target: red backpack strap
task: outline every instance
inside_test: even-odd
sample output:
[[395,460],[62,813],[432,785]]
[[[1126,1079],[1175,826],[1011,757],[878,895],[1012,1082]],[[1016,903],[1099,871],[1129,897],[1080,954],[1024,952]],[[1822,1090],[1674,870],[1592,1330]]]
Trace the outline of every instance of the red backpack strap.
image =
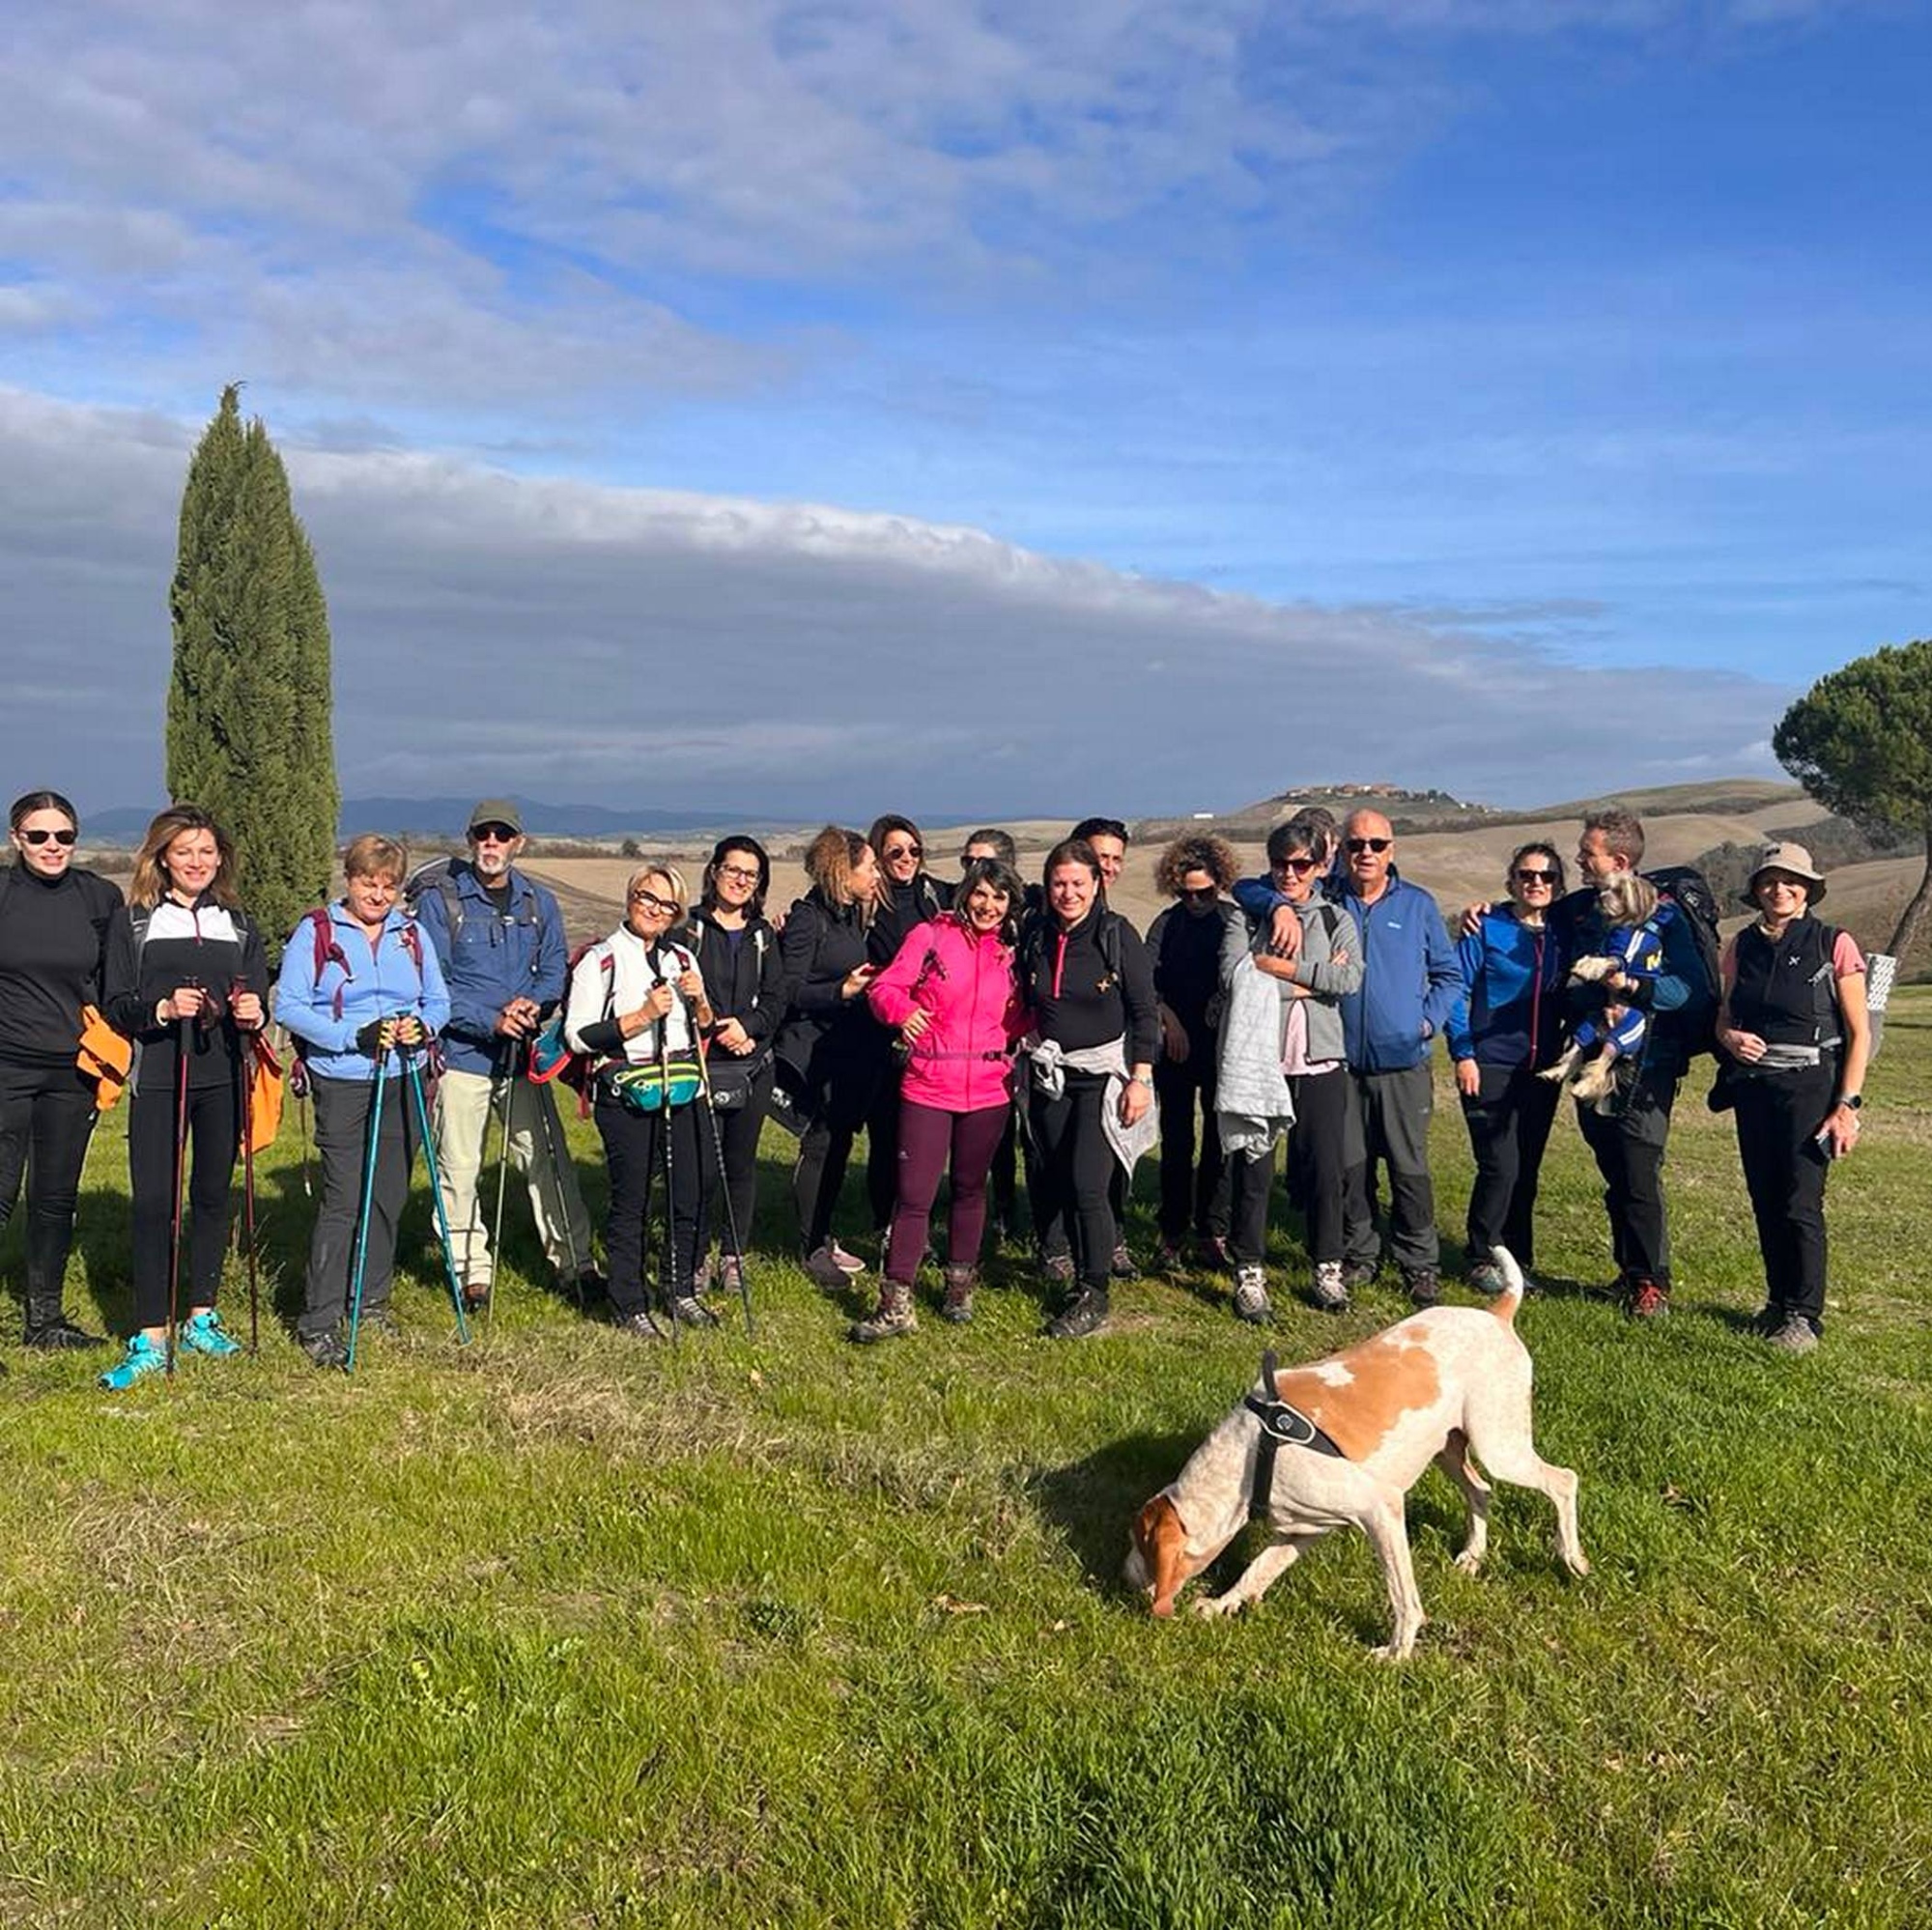
[[399,941],[414,964],[418,977],[420,991],[424,979],[424,967],[422,944],[419,927],[413,920],[409,920],[399,930]]
[[325,968],[332,961],[342,969],[343,981],[335,990],[332,1001],[332,1015],[338,1022],[342,1018],[347,984],[354,976],[346,954],[334,939],[332,923],[327,905],[313,909],[307,916],[312,931],[314,954],[314,981],[318,990]]

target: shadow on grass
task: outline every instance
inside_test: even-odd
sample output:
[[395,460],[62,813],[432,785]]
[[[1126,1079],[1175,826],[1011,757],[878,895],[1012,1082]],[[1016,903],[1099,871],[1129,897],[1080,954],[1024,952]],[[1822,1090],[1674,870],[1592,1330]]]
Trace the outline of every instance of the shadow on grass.
[[1109,1589],[1118,1588],[1131,1522],[1140,1506],[1175,1476],[1199,1442],[1198,1433],[1131,1434],[1068,1464],[1033,1473],[1025,1483],[1026,1498],[1060,1534],[1091,1583]]

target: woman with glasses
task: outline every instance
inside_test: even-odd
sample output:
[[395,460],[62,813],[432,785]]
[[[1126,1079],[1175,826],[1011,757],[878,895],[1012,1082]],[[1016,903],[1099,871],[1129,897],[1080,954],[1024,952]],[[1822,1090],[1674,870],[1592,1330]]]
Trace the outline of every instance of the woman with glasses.
[[[115,1392],[166,1366],[174,1240],[186,1238],[186,1318],[178,1330],[179,1348],[212,1358],[232,1357],[241,1348],[224,1330],[214,1305],[230,1231],[233,1171],[241,1147],[243,1081],[248,1077],[247,1038],[265,1024],[268,976],[264,945],[236,894],[236,854],[225,831],[199,806],[177,803],[153,819],[136,857],[127,904],[108,924],[103,1016],[139,1047],[129,1088],[128,1138],[132,1210],[131,1263],[135,1327],[123,1361],[100,1377]],[[191,1232],[180,1230],[185,1175],[185,1194]]]
[[691,951],[668,936],[686,919],[687,890],[682,874],[668,865],[648,863],[635,870],[627,883],[625,919],[614,931],[583,951],[572,973],[564,1008],[565,1041],[593,1065],[593,1117],[605,1149],[611,1186],[605,1242],[611,1301],[618,1329],[640,1341],[663,1337],[653,1314],[646,1265],[646,1235],[651,1196],[660,1174],[666,1181],[658,1282],[667,1318],[683,1325],[716,1325],[716,1318],[694,1294],[694,1281],[704,1169],[695,1091],[679,1098],[672,1076],[652,1084],[649,1074],[695,1063],[699,1035],[715,1021],[702,975]]
[[83,1005],[99,1005],[105,932],[122,897],[112,883],[71,863],[78,828],[73,807],[59,793],[39,789],[14,800],[9,815],[14,863],[0,873],[0,1228],[10,1219],[26,1173],[25,1307],[24,1346],[51,1349],[102,1346],[105,1341],[67,1320],[62,1287],[71,1242],[79,1181],[96,1112],[95,1085],[75,1066]]
[[785,1015],[784,973],[779,933],[762,913],[770,882],[770,859],[756,838],[735,834],[717,842],[705,870],[699,902],[681,936],[696,958],[714,1017],[709,1038],[709,1079],[722,1143],[724,1203],[714,1204],[708,1187],[700,1220],[700,1281],[710,1281],[709,1242],[714,1233],[721,1240],[718,1285],[733,1292],[741,1286],[740,1255],[728,1245],[733,1232],[741,1243],[751,1237],[756,1196],[756,1155],[762,1126],[769,1111],[773,1078],[773,1039]]
[[[1157,914],[1147,934],[1161,1028],[1161,1052],[1153,1069],[1160,1120],[1158,1263],[1171,1270],[1185,1264],[1183,1243],[1192,1231],[1197,1264],[1219,1270],[1227,1265],[1228,1199],[1215,1109],[1221,956],[1229,927],[1242,922],[1238,909],[1225,894],[1235,882],[1237,866],[1233,846],[1217,836],[1195,834],[1177,838],[1164,848],[1155,866],[1155,888],[1177,902]],[[1197,1109],[1200,1117],[1198,1165],[1196,1158]]]
[[[914,929],[942,916],[952,901],[952,888],[924,870],[924,840],[917,825],[904,816],[887,812],[874,821],[867,837],[878,862],[879,890],[867,935],[867,957],[880,973],[890,966]],[[882,1062],[882,1071],[867,1123],[867,1193],[883,1261],[898,1187],[899,1064],[890,1056]]]
[[887,1036],[873,1018],[863,994],[879,968],[867,954],[867,938],[881,882],[876,852],[866,837],[842,827],[827,825],[813,839],[803,859],[810,889],[787,912],[781,935],[789,1011],[777,1047],[778,1075],[802,1128],[793,1185],[808,1275],[824,1289],[836,1290],[866,1268],[835,1238],[834,1220],[854,1140],[872,1109],[888,1060]]
[[1557,1086],[1537,1076],[1562,1051],[1562,994],[1570,960],[1548,915],[1567,889],[1564,863],[1552,845],[1535,840],[1515,851],[1506,871],[1507,900],[1486,910],[1457,948],[1463,987],[1451,1011],[1447,1030],[1456,1081],[1477,1168],[1465,1224],[1470,1285],[1482,1293],[1500,1293],[1504,1282],[1490,1254],[1496,1244],[1505,1247],[1527,1273],[1533,1268],[1535,1206],[1541,1165],[1560,1094]]
[[[1362,1127],[1348,1069],[1340,1000],[1359,990],[1363,973],[1359,931],[1350,911],[1327,899],[1322,887],[1331,861],[1325,832],[1302,816],[1275,828],[1266,841],[1272,908],[1265,916],[1250,914],[1222,955],[1223,980],[1229,982],[1244,956],[1274,984],[1280,1003],[1279,1058],[1293,1114],[1285,1148],[1289,1198],[1302,1212],[1315,1304],[1325,1311],[1346,1312],[1350,1304],[1344,1277],[1347,1177],[1362,1153]],[[1230,1163],[1230,1251],[1236,1266],[1235,1314],[1244,1320],[1263,1324],[1271,1315],[1265,1281],[1266,1218],[1274,1159],[1236,1158]],[[1293,945],[1281,947],[1273,916],[1283,908],[1296,921]]]

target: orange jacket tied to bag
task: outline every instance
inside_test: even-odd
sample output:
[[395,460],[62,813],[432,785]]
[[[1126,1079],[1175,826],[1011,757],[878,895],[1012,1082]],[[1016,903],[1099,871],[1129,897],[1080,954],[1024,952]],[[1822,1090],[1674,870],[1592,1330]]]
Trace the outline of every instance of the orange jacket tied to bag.
[[96,1007],[83,1004],[80,1013],[82,1024],[75,1064],[81,1075],[95,1081],[97,1112],[104,1114],[112,1108],[123,1093],[132,1066],[133,1043],[110,1025]]

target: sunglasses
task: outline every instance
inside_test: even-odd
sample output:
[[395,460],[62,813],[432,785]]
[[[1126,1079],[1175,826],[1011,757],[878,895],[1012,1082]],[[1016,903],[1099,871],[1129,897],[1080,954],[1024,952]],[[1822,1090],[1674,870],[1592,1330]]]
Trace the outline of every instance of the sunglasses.
[[915,859],[923,855],[923,848],[922,844],[915,842],[887,846],[882,854],[888,862],[899,860],[910,857]]
[[63,847],[71,847],[77,841],[77,832],[70,828],[54,829],[31,828],[22,830],[16,834],[28,845],[38,847],[51,841]]
[[520,834],[508,825],[497,822],[470,826],[469,837],[477,843],[492,842],[503,844],[513,841]]
[[1516,870],[1514,877],[1517,882],[1525,886],[1541,884],[1554,887],[1560,875],[1555,869],[1523,867]]
[[1366,852],[1379,854],[1388,851],[1392,846],[1394,840],[1389,837],[1352,837],[1346,840],[1346,850],[1353,856]]
[[1289,871],[1298,876],[1307,874],[1317,868],[1319,861],[1311,856],[1285,858],[1275,862],[1271,868],[1277,871]]
[[630,894],[630,902],[646,910],[668,915],[676,913],[678,906],[676,901],[662,898],[647,891],[640,890]]
[[1183,890],[1179,895],[1186,901],[1192,903],[1211,903],[1219,897],[1218,888],[1211,886],[1201,888]]

